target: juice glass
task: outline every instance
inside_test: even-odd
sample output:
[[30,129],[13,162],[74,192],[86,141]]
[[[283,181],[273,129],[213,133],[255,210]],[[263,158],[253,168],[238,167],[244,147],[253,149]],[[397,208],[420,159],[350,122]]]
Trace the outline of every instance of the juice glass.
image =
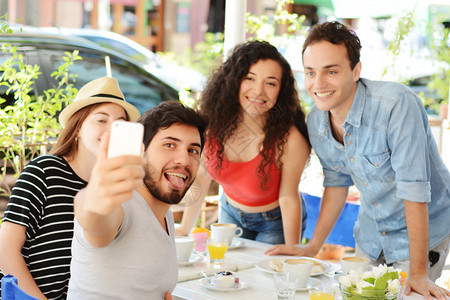
[[274,283],[275,283],[276,299],[281,300],[295,300],[297,284],[298,284],[298,279],[297,277],[293,278],[291,277],[286,273],[278,273],[273,275]]
[[323,287],[317,287],[309,290],[309,292],[310,300],[334,300],[335,296],[335,291],[333,287],[327,287],[321,286]]
[[209,241],[207,246],[210,258],[211,263],[223,263],[225,254],[227,252],[228,246],[228,241],[225,239],[214,239],[216,240],[211,240]]

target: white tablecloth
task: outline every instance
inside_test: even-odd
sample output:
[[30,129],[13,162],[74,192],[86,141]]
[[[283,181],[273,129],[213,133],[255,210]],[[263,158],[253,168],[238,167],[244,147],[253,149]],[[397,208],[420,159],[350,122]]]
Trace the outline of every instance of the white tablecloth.
[[[232,265],[236,266],[239,280],[248,284],[248,288],[230,292],[221,292],[210,290],[201,285],[199,280],[202,276],[201,271],[203,270],[209,275],[213,274],[215,270],[205,261],[195,263],[189,266],[180,266],[178,283],[173,293],[173,299],[180,299],[206,300],[213,299],[238,299],[255,300],[276,299],[275,287],[272,274],[267,273],[255,268],[255,264],[271,257],[264,255],[264,251],[273,245],[240,238],[245,244],[243,247],[229,250],[226,254],[225,262],[228,266]],[[331,261],[333,268],[329,273],[313,277],[318,279],[322,282],[336,287],[336,299],[341,299],[338,284],[334,279],[335,271],[340,270],[340,264]],[[308,291],[297,291],[296,296],[296,300],[308,300],[309,296]],[[413,292],[412,296],[404,296],[404,300],[422,300],[425,298]]]

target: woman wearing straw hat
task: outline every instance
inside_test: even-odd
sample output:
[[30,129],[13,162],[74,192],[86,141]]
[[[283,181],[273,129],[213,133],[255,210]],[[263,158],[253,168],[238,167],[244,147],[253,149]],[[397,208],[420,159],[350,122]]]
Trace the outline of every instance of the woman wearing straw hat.
[[140,115],[139,111],[125,100],[117,81],[109,76],[90,81],[80,89],[74,101],[61,112],[59,119],[63,129],[56,144],[49,155],[40,156],[34,159],[24,168],[13,189],[5,214],[0,232],[0,268],[4,275],[9,273],[18,278],[19,286],[27,293],[41,299],[65,299],[70,275],[71,245],[73,233],[73,198],[79,190],[86,186],[90,178],[92,168],[95,163],[99,146],[105,132],[108,131],[112,122],[119,119],[136,121]]

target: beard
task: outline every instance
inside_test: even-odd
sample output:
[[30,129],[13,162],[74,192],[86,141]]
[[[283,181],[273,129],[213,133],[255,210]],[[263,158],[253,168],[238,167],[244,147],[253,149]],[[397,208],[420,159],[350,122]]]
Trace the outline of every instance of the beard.
[[186,186],[184,190],[172,189],[166,193],[162,189],[161,183],[158,183],[158,179],[159,177],[157,173],[149,163],[145,169],[145,175],[143,181],[144,184],[151,195],[160,201],[171,205],[175,205],[180,203],[187,191],[193,183],[193,179],[189,175],[190,181]]

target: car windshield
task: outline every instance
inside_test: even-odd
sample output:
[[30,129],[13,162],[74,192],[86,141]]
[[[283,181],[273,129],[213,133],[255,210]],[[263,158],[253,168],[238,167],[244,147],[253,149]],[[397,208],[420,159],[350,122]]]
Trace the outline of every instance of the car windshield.
[[106,38],[99,36],[81,35],[82,37],[92,41],[96,43],[105,48],[109,49],[114,50],[127,56],[138,62],[145,64],[152,63],[145,55],[126,44],[120,41],[117,41],[110,38]]
[[[161,83],[139,74],[123,66],[117,64],[111,61],[111,68],[112,76],[117,79],[119,83],[126,100],[134,105],[141,113],[157,105],[166,98],[164,90],[160,87]],[[88,82],[100,77],[105,76],[105,66],[103,61],[99,60],[97,56],[90,55],[87,53],[82,53],[83,60],[77,62],[70,66],[69,71],[74,74],[78,74],[76,81],[76,86],[80,87]],[[58,55],[54,55],[51,60],[51,64],[50,68],[55,69],[61,64],[61,56]]]

